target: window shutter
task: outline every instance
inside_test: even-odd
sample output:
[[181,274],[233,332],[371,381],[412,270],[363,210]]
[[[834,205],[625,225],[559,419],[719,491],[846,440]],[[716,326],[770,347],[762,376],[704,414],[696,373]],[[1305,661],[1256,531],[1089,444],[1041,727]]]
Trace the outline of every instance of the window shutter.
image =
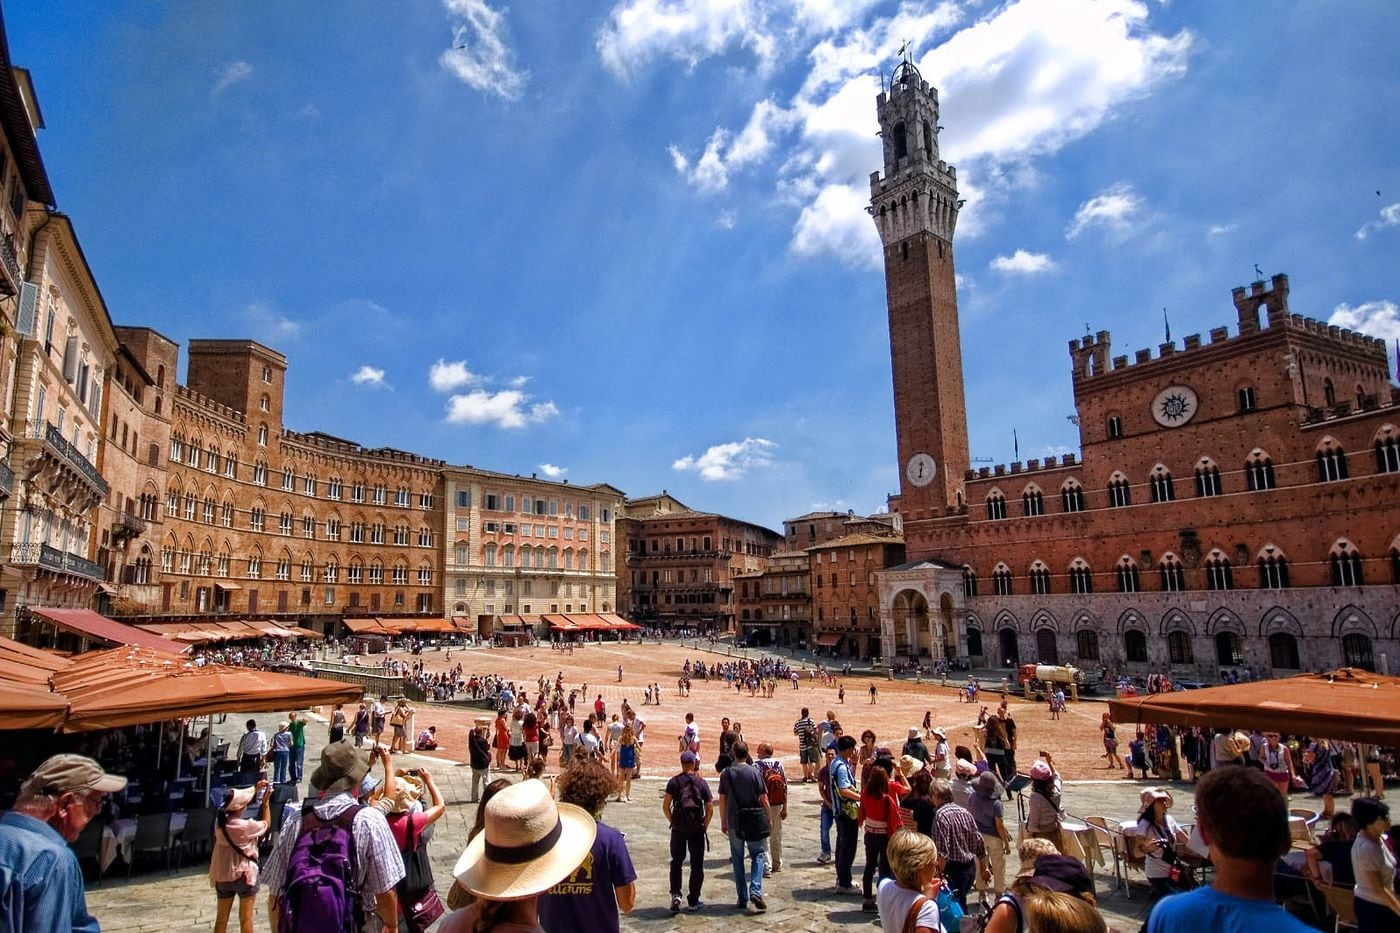
[[20,335],[32,337],[35,331],[37,313],[38,287],[34,284],[26,281],[21,283],[19,301],[16,322],[16,329]]
[[74,335],[67,338],[64,351],[62,372],[65,382],[72,384],[76,381],[78,364],[78,337]]

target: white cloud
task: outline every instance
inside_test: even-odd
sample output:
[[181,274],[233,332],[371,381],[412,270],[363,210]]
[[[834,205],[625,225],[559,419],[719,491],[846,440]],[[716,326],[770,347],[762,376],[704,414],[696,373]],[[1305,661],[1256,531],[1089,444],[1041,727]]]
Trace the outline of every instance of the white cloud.
[[538,470],[548,478],[553,479],[558,479],[563,477],[569,472],[567,468],[548,463],[542,463],[538,465]]
[[731,230],[736,226],[737,220],[737,212],[731,209],[727,209],[722,211],[717,217],[715,222],[717,227],[727,230]]
[[453,424],[493,424],[501,428],[512,429],[522,428],[531,423],[540,423],[558,414],[558,410],[552,401],[527,405],[531,396],[518,390],[510,389],[494,392],[478,389],[468,393],[451,395],[446,406],[446,421]]
[[614,7],[608,21],[597,36],[596,46],[604,65],[618,77],[625,78],[638,68],[655,59],[667,58],[684,63],[689,69],[711,56],[722,54],[732,48],[743,48],[752,52],[765,70],[771,64],[778,42],[767,26],[766,3],[756,0],[620,0]]
[[770,453],[778,447],[774,442],[761,438],[746,438],[742,441],[712,446],[699,456],[689,455],[673,461],[672,468],[678,471],[694,471],[705,481],[720,481],[741,479],[749,470],[771,467],[773,463]]
[[226,65],[220,72],[211,93],[216,96],[234,85],[250,78],[253,73],[253,68],[247,61],[235,60]]
[[1116,232],[1126,231],[1141,214],[1144,206],[1141,196],[1128,183],[1118,183],[1105,189],[1080,205],[1066,231],[1066,237],[1072,240],[1086,230],[1094,228],[1103,228]]
[[[791,234],[793,251],[806,256],[832,255],[849,264],[878,265],[880,244],[865,209],[869,202],[868,175],[882,160],[874,103],[880,87],[873,73],[890,73],[892,54],[906,39],[923,52],[917,63],[924,77],[939,89],[944,131],[940,140],[940,157],[959,164],[959,190],[968,203],[958,221],[964,238],[984,228],[1010,194],[1035,182],[1034,163],[1095,130],[1125,106],[1185,70],[1195,40],[1189,30],[1166,36],[1152,31],[1148,6],[1136,0],[1018,0],[988,7],[984,18],[963,25],[965,11],[951,1],[924,8],[904,3],[890,16],[882,4],[831,0],[618,0],[597,45],[607,67],[624,76],[654,59],[668,57],[688,63],[750,47],[764,67],[760,50],[773,44],[787,58],[804,61],[807,73],[800,90],[786,103],[774,99],[764,79],[753,79],[755,108],[768,103],[784,120],[764,122],[759,150],[781,149],[790,154],[778,172],[777,193],[799,213]],[[711,133],[699,155],[686,156],[684,144],[670,149],[677,171],[691,184],[710,191],[726,187],[759,162],[732,159],[738,138],[723,125]]]
[[1032,275],[1053,272],[1059,267],[1047,254],[1031,253],[1023,249],[1018,249],[1010,256],[998,255],[989,264],[993,270],[1009,274]]
[[462,20],[454,27],[452,47],[442,52],[439,63],[460,80],[474,88],[509,100],[518,98],[529,76],[529,72],[515,64],[513,50],[507,45],[504,12],[492,9],[485,0],[442,0],[446,10]]
[[366,364],[359,367],[351,377],[352,384],[365,385],[376,387],[382,386],[384,382],[385,370],[372,367]]
[[516,376],[508,380],[507,385],[512,388],[522,388],[529,382],[530,377],[522,375]]
[[736,136],[722,126],[713,132],[699,158],[693,161],[674,145],[668,149],[677,172],[690,184],[703,191],[715,192],[727,187],[731,173],[764,160],[776,145],[774,134],[785,130],[793,121],[793,117],[769,98],[755,104],[746,125]]
[[1207,231],[1208,236],[1212,237],[1223,236],[1236,230],[1238,225],[1233,223],[1228,224],[1219,224],[1211,225]]
[[1337,306],[1328,320],[1329,324],[1353,330],[1369,336],[1386,340],[1389,345],[1400,338],[1400,308],[1393,302],[1386,300],[1378,300],[1364,303],[1354,308],[1344,303]]
[[429,383],[434,390],[440,392],[449,392],[481,381],[481,377],[473,373],[468,369],[466,361],[461,360],[448,363],[443,359],[439,359],[429,369]]
[[1367,223],[1355,232],[1355,239],[1364,240],[1372,233],[1377,232],[1383,229],[1400,225],[1400,201],[1384,207],[1380,210],[1379,219]]
[[288,316],[267,303],[255,302],[245,308],[244,315],[255,336],[274,344],[281,341],[293,340],[300,336],[303,327],[303,323]]

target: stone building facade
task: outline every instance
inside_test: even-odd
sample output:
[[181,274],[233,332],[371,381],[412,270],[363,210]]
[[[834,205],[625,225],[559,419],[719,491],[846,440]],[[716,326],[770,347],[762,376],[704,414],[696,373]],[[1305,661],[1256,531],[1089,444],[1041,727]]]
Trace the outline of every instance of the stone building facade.
[[[988,666],[1035,660],[1184,676],[1218,676],[1222,669],[1245,668],[1262,677],[1345,664],[1371,668],[1387,666],[1400,649],[1400,395],[1392,386],[1384,343],[1292,312],[1286,275],[1232,290],[1236,324],[1162,346],[1114,358],[1108,331],[1069,341],[1081,453],[973,470],[958,463],[960,487],[932,497],[918,452],[901,461],[901,491],[890,503],[901,515],[910,562],[882,574],[880,607],[885,655],[956,653]],[[887,150],[885,176],[872,176],[872,208],[884,242],[901,458],[911,431],[927,430],[928,412],[939,412],[939,424],[957,426],[963,391],[908,362],[911,342],[919,354],[931,352],[921,341],[922,316],[931,314],[943,334],[955,334],[956,305],[938,287],[926,290],[922,307],[910,298],[906,256],[927,256],[931,236],[951,262],[952,227],[945,209],[918,209],[913,193],[954,177],[927,158],[892,161]],[[936,105],[936,94],[904,64],[878,105],[887,145],[899,136],[896,122]]]
[[881,637],[879,571],[904,563],[905,543],[897,536],[855,533],[819,544],[807,550],[811,583],[814,641],[817,646],[828,649],[838,656],[867,658],[882,655]]
[[772,553],[764,569],[734,574],[735,603],[739,639],[753,645],[807,648],[813,644],[810,560],[806,550],[783,550]]
[[658,496],[627,500],[621,531],[626,545],[625,566],[621,569],[622,613],[636,624],[724,633],[736,630],[735,576],[764,570],[771,555],[783,546],[783,537],[764,527],[724,516],[691,510],[664,493]]
[[623,504],[623,492],[606,484],[580,485],[469,468],[447,467],[443,472],[446,539],[444,604],[449,614],[486,635],[494,617],[516,615],[611,613],[617,610],[615,555],[617,520]]

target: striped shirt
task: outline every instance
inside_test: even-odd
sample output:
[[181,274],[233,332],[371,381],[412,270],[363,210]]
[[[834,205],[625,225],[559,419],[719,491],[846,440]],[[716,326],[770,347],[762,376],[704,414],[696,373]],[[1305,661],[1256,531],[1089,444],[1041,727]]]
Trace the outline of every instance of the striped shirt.
[[939,807],[934,817],[933,838],[939,855],[951,862],[970,862],[977,858],[986,856],[985,842],[970,812],[965,808],[954,803],[947,803]]
[[[377,916],[377,896],[393,889],[405,874],[403,860],[383,813],[372,807],[365,807],[356,814],[353,825],[353,833],[358,855],[359,884],[364,906],[365,930],[377,933],[383,928]],[[287,811],[278,839],[262,870],[262,880],[269,894],[280,898],[285,887],[287,866],[301,825],[301,810],[297,808]],[[319,801],[313,810],[322,821],[332,819],[357,802],[346,791]]]
[[796,722],[793,728],[793,733],[798,737],[800,751],[815,747],[817,742],[817,726],[810,717],[804,717]]

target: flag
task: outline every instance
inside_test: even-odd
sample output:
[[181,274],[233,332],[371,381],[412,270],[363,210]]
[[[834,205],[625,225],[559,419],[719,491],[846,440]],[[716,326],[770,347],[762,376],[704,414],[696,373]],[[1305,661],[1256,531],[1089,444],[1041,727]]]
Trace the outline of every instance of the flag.
[[1014,453],[1013,460],[1019,461],[1019,443],[1016,429],[1013,428],[1013,437]]
[[1167,315],[1167,310],[1164,306],[1163,311],[1165,334],[1165,342],[1170,343],[1172,342],[1169,321]]

